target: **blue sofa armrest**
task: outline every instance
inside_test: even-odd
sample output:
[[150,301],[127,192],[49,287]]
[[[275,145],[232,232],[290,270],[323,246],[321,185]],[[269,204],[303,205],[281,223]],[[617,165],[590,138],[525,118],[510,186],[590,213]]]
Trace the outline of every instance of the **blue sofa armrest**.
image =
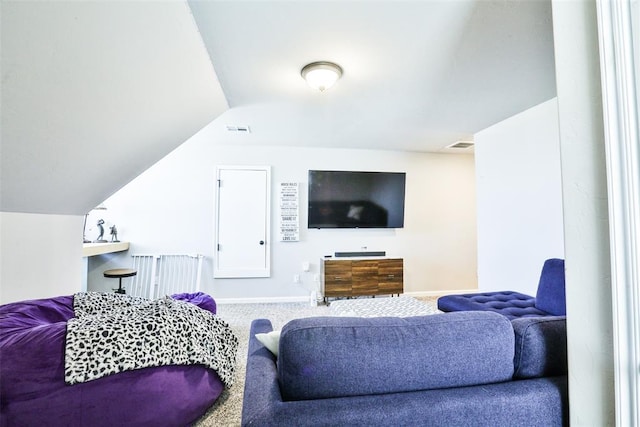
[[274,419],[267,413],[272,410],[275,402],[281,402],[282,398],[279,387],[277,376],[276,357],[255,338],[255,334],[272,332],[273,328],[271,322],[266,319],[257,319],[252,321],[249,334],[248,352],[246,369],[247,375],[244,387],[244,401],[252,404],[243,404],[242,413],[242,425],[251,425],[255,420]]
[[566,316],[547,316],[536,318],[531,317],[512,320],[512,325],[514,329],[515,337],[514,378],[519,379],[567,375],[568,371],[567,354]]

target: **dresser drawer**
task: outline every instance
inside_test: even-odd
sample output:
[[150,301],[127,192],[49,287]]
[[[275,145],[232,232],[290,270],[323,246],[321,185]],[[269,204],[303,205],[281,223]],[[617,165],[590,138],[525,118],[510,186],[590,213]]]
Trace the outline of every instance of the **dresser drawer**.
[[385,260],[380,260],[378,267],[378,288],[379,294],[398,294],[403,292],[403,259],[387,259]]
[[352,270],[350,261],[325,261],[324,270],[324,292],[325,296],[351,296],[352,292]]

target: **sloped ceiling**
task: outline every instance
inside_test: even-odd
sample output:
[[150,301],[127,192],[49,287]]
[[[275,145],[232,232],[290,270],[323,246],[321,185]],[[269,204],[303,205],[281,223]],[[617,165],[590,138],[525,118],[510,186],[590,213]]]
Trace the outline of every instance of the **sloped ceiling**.
[[[212,144],[340,147],[438,152],[459,139],[471,139],[476,132],[556,96],[550,0],[515,0],[237,1],[211,0],[169,1],[36,1],[4,0],[0,3],[2,68],[1,107],[0,211],[83,215],[208,124],[212,130]],[[344,76],[335,87],[321,94],[310,90],[300,76],[300,68],[315,60],[335,61],[344,68]],[[226,125],[250,126],[251,133],[229,133]]]
[[224,112],[228,107],[210,60],[186,2],[100,1],[3,1],[1,5],[1,157],[0,210],[7,212],[66,214],[84,214],[94,207]]
[[[556,96],[551,5],[550,0],[437,0],[405,1],[399,0],[355,1],[216,1],[188,0],[231,108],[213,123],[214,143],[233,143],[237,145],[285,145],[362,148],[441,152],[448,145],[460,139],[472,139],[474,133]],[[318,60],[337,62],[345,73],[334,87],[322,93],[310,89],[300,76],[301,67]],[[251,133],[231,135],[226,129],[227,125],[251,126]]]

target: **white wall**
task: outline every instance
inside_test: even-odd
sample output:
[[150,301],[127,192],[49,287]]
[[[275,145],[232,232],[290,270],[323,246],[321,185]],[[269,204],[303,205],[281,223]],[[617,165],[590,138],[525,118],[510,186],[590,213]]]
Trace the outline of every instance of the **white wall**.
[[565,233],[567,317],[570,417],[572,426],[607,426],[615,424],[612,304],[609,227],[603,117],[599,59],[598,30],[595,1],[568,2],[563,0],[553,0],[553,15],[561,152]]
[[478,227],[478,286],[482,291],[513,290],[535,296],[542,265],[546,258],[564,258],[564,251],[560,157],[557,100],[552,99],[477,133],[475,139]]
[[36,299],[71,294],[81,290],[83,269],[82,254],[82,238],[83,216],[30,214],[0,212],[0,304],[29,299]]
[[[202,289],[217,298],[282,298],[307,296],[315,286],[314,276],[318,274],[320,257],[337,251],[382,250],[389,256],[405,258],[405,292],[418,293],[476,289],[476,225],[474,161],[472,156],[384,151],[274,147],[238,147],[215,145],[206,128],[106,201],[105,221],[117,224],[120,239],[132,242],[129,253],[108,257],[92,257],[90,264],[89,290],[109,290],[115,285],[102,277],[102,270],[131,264],[131,253],[200,253],[206,256]],[[212,279],[214,188],[214,169],[215,165],[272,165],[272,237],[277,240],[277,186],[280,181],[301,182],[300,209],[300,242],[271,242],[272,277],[265,279]],[[339,169],[407,172],[405,223],[404,229],[368,230],[306,230],[307,176],[309,169]],[[301,275],[302,285],[293,285],[293,274]],[[306,261],[311,263],[310,273],[302,272],[302,265]]]

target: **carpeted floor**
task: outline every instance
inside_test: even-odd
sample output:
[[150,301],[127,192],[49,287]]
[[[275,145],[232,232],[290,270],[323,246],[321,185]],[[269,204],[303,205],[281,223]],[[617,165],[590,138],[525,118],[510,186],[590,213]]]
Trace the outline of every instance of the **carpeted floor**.
[[[279,329],[291,319],[306,317],[323,316],[331,315],[329,307],[325,305],[315,307],[302,303],[284,303],[280,304],[222,304],[217,307],[217,314],[227,322],[238,337],[239,341],[236,375],[234,385],[230,388],[225,390],[220,397],[201,419],[196,422],[194,426],[201,427],[240,426],[241,415],[249,332],[251,321],[257,318],[267,318],[271,321],[275,329]],[[418,299],[431,306],[435,309],[436,297],[419,297]]]

